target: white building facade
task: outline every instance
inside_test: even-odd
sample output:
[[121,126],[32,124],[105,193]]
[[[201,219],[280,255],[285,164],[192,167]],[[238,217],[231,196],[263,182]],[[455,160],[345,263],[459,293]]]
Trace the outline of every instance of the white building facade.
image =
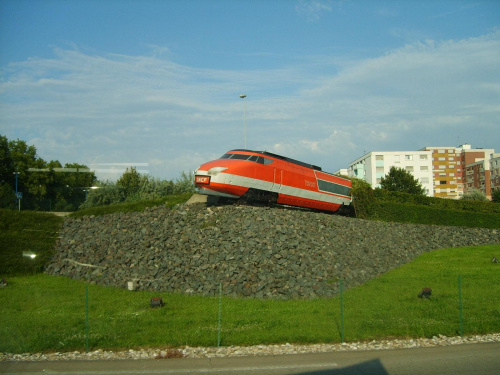
[[381,179],[389,173],[391,167],[395,167],[403,169],[412,174],[420,183],[425,190],[426,195],[433,196],[434,192],[432,156],[432,151],[421,150],[419,151],[406,151],[384,152],[371,152],[352,162],[349,167],[348,172],[348,176],[364,180],[370,184],[373,188],[380,187]]

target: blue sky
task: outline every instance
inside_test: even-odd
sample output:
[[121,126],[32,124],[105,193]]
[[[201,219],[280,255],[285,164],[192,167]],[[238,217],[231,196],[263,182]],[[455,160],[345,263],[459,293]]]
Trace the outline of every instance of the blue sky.
[[11,139],[21,139],[36,146],[40,157],[48,161],[79,162],[97,169],[100,178],[117,178],[128,165],[161,179],[174,179],[233,148],[244,148],[244,122],[246,112],[246,148],[271,151],[315,164],[333,173],[369,151],[417,150],[426,146],[457,146],[465,142],[475,147],[500,149],[500,1],[393,1],[323,1],[135,0],[0,0],[0,133]]

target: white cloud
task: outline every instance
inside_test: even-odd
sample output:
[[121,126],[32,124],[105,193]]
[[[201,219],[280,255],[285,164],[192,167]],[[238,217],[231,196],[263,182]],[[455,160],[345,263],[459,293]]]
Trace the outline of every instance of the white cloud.
[[[37,147],[39,155],[46,160],[56,159],[62,162],[103,163],[134,161],[148,163],[150,173],[157,177],[174,179],[183,171],[193,170],[203,162],[219,156],[230,149],[243,147],[243,103],[239,95],[246,92],[248,148],[272,151],[319,165],[329,172],[346,166],[364,152],[417,149],[429,145],[452,145],[459,139],[478,147],[498,148],[500,108],[500,31],[478,38],[441,42],[428,41],[403,47],[376,58],[349,62],[335,58],[336,69],[312,69],[306,63],[277,70],[234,71],[193,68],[176,64],[164,58],[99,54],[73,50],[55,49],[52,59],[34,58],[5,67],[0,78],[0,115],[1,133],[12,139],[20,138]],[[311,63],[316,68],[319,61],[327,63],[327,58]],[[336,71],[330,74],[320,73],[325,71]]]
[[306,18],[307,21],[311,22],[315,22],[319,20],[324,12],[331,12],[332,8],[329,2],[322,1],[316,0],[299,0],[295,8],[297,13],[302,16]]

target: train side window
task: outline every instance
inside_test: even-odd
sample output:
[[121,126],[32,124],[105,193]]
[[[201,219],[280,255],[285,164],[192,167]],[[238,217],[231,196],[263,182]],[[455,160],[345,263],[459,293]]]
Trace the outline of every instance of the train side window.
[[273,163],[273,161],[274,160],[270,159],[263,157],[264,161],[263,159],[263,164],[267,165]]
[[231,156],[231,154],[224,154],[224,155],[219,158],[221,159],[229,159]]
[[329,192],[335,194],[343,195],[348,196],[350,195],[350,187],[323,180],[319,179],[317,179],[318,185],[318,189],[321,191]]
[[253,162],[257,162],[258,160],[258,156],[254,155],[252,155],[248,160]]

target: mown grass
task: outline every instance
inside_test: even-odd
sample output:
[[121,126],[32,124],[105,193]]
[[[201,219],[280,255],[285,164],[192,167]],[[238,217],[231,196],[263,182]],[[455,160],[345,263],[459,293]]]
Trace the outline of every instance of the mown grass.
[[[147,347],[217,346],[219,334],[219,298],[127,290],[99,286],[65,278],[40,274],[32,276],[11,278],[7,287],[0,290],[1,315],[3,323],[0,327],[0,352],[16,352],[85,350],[87,338],[90,349],[117,349]],[[394,270],[362,286],[343,292],[343,321],[345,341],[369,340],[393,337],[431,337],[438,334],[455,335],[461,334],[458,279],[461,274],[463,334],[481,334],[500,331],[500,264],[491,262],[493,256],[499,257],[500,245],[447,249],[424,254],[411,263]],[[221,345],[252,345],[278,343],[301,343],[340,342],[342,337],[340,297],[325,299],[280,301],[249,299],[235,299],[223,296],[221,302]],[[156,296],[164,298],[165,306],[161,308],[150,308],[150,299]],[[417,295],[423,287],[432,287],[432,296],[428,299],[418,299]],[[86,301],[88,295],[88,332],[87,336]]]

